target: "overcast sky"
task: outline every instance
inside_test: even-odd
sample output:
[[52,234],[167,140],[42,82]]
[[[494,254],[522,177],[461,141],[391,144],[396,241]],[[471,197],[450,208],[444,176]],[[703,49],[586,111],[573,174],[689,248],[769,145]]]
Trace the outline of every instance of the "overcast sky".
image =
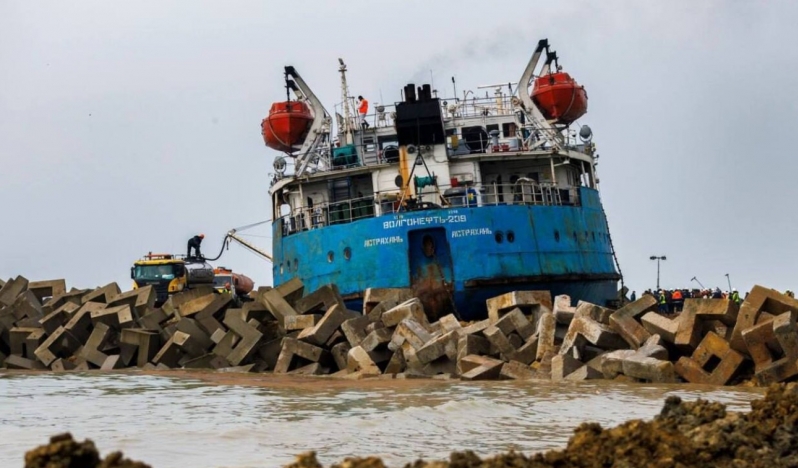
[[[31,279],[67,278],[69,286],[88,287],[115,281],[128,290],[130,263],[148,251],[184,251],[188,236],[205,232],[204,251],[216,254],[228,229],[271,218],[267,187],[275,152],[264,147],[259,127],[272,102],[284,99],[282,67],[294,64],[329,108],[339,100],[337,57],[347,60],[351,91],[376,101],[396,102],[402,84],[431,76],[442,94],[450,94],[451,76],[457,76],[458,90],[518,79],[539,38],[548,37],[564,66],[589,92],[589,112],[580,122],[592,126],[601,158],[598,168],[604,205],[627,284],[638,291],[655,286],[657,265],[648,256],[668,255],[662,266],[663,287],[689,286],[694,275],[707,286],[726,288],[726,272],[741,291],[757,283],[784,290],[798,288],[798,224],[795,220],[798,110],[798,2],[670,1],[536,2],[346,0],[341,2],[293,1],[0,1],[0,278],[21,274]],[[250,275],[259,284],[271,284],[270,264],[234,245],[220,263]],[[250,237],[253,242],[270,249],[270,237]],[[248,234],[270,236],[269,227],[248,230]]]

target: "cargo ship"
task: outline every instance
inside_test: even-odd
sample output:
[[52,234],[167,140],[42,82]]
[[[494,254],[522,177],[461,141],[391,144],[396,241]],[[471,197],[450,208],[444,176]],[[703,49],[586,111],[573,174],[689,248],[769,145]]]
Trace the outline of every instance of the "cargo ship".
[[335,284],[351,308],[360,309],[366,288],[412,288],[431,316],[452,313],[466,321],[486,316],[485,299],[514,290],[546,290],[603,305],[616,300],[620,272],[600,198],[596,164],[598,156],[590,127],[576,123],[587,111],[587,92],[560,66],[558,58],[546,39],[539,41],[519,80],[458,93],[452,77],[452,97],[445,98],[428,84],[409,84],[400,90],[401,100],[392,105],[380,103],[361,116],[348,88],[346,64],[339,58],[341,101],[330,115],[294,66],[285,67],[286,101],[274,103],[261,126],[266,146],[286,154],[275,158],[270,190],[273,213],[273,278],[276,286],[298,276],[310,291],[329,283]]

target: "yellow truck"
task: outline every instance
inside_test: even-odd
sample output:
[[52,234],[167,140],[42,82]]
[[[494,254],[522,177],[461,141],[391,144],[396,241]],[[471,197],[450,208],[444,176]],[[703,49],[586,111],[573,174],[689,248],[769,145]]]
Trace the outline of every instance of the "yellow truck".
[[182,255],[166,254],[155,254],[151,252],[135,262],[131,269],[131,275],[134,289],[146,286],[152,285],[156,293],[156,306],[163,304],[167,299],[169,295],[199,286],[206,285],[213,287],[214,281],[214,270],[212,266],[203,260],[189,259]]

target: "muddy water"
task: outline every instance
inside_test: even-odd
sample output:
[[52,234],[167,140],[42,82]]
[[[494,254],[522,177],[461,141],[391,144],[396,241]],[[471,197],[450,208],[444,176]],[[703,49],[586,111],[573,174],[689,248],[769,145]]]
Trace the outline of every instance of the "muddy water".
[[280,466],[302,451],[316,450],[325,465],[351,455],[380,455],[394,467],[422,456],[429,459],[446,458],[451,450],[473,449],[482,456],[513,448],[527,452],[563,447],[575,426],[587,420],[611,426],[632,418],[649,418],[658,413],[665,395],[676,394],[686,399],[707,398],[727,403],[732,410],[747,410],[749,401],[762,395],[754,389],[610,384],[606,382],[575,384],[496,382],[469,385],[456,381],[379,381],[357,382],[304,379],[293,380],[213,374],[165,374],[151,375],[109,374],[40,374],[36,375],[0,375],[0,466],[21,466],[25,450],[45,442],[51,434],[70,430],[77,438],[92,438],[103,451],[120,449],[133,459],[145,461],[157,468],[184,467],[247,467]]

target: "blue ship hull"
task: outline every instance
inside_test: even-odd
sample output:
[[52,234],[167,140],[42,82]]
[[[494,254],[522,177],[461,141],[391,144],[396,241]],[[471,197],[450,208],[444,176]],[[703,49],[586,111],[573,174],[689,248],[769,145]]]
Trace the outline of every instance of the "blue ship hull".
[[330,283],[336,284],[351,308],[359,311],[366,288],[412,287],[423,301],[428,312],[438,316],[453,312],[466,321],[486,317],[485,299],[514,290],[550,290],[552,295],[567,294],[574,300],[583,300],[603,305],[616,299],[618,274],[615,268],[606,220],[597,191],[583,187],[579,189],[580,206],[499,205],[414,211],[367,218],[347,223],[317,228],[285,235],[282,219],[274,223],[274,285],[281,284],[295,277],[301,278],[309,291]]

